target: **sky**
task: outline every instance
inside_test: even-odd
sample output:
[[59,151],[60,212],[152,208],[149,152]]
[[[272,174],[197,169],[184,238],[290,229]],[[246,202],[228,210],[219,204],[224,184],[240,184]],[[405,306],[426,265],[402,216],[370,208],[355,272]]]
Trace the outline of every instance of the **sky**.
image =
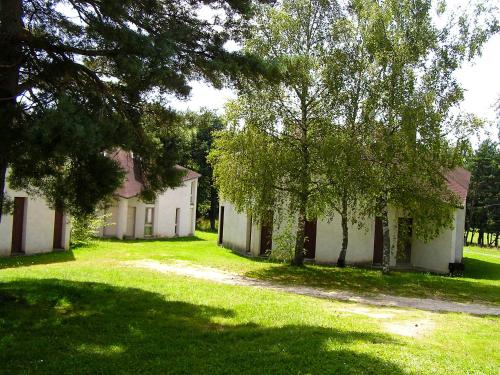
[[[482,54],[469,63],[465,64],[455,75],[465,90],[465,96],[462,106],[462,111],[472,113],[486,120],[487,125],[477,138],[471,140],[474,146],[478,145],[481,141],[489,137],[498,140],[497,116],[494,107],[496,102],[500,97],[500,35],[496,34],[485,44]],[[200,81],[191,82],[192,90],[190,97],[186,100],[180,100],[173,98],[170,104],[178,110],[192,110],[196,111],[202,108],[213,109],[222,114],[225,102],[236,97],[235,92],[229,89],[216,90],[207,83]],[[467,0],[449,0],[447,3],[449,8],[454,8],[467,4]]]

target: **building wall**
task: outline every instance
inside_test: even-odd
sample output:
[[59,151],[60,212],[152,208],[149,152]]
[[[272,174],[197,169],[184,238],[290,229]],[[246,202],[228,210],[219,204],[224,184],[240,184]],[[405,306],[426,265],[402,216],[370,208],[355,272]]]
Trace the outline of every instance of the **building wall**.
[[412,264],[416,267],[423,268],[432,271],[442,273],[447,273],[449,264],[453,262],[461,262],[463,251],[463,240],[465,220],[465,209],[457,209],[455,213],[455,228],[443,230],[439,236],[431,241],[425,242],[417,239],[413,239],[412,248]]
[[116,236],[116,226],[118,214],[117,201],[116,200],[113,205],[105,209],[102,213],[106,215],[105,224],[101,233],[99,234],[105,237],[112,237]]
[[[134,238],[145,238],[144,232],[146,215],[146,208],[150,207],[154,209],[153,232],[153,237],[175,237],[175,226],[176,208],[180,209],[178,237],[193,235],[195,231],[196,221],[197,187],[197,179],[193,179],[185,181],[183,185],[174,189],[170,189],[159,195],[155,201],[146,203],[136,198],[129,198],[129,199],[118,197],[105,212],[110,214],[105,226],[97,235],[108,237],[120,237],[120,233],[123,233],[125,238],[128,211],[135,207],[135,215]],[[127,202],[120,208],[120,202]],[[191,192],[193,192],[193,196],[191,199]],[[194,184],[192,189],[191,183]]]
[[[331,220],[318,220],[317,225],[316,254],[316,261],[323,263],[336,263],[340,254],[342,243],[342,236],[341,219],[339,215],[335,215]],[[351,264],[362,263],[371,263],[373,259],[374,227],[374,218],[367,218],[363,223],[362,228],[357,224],[348,224],[349,236],[348,249],[346,257],[346,262]]]
[[[248,244],[247,238],[249,219],[246,214],[237,212],[232,204],[223,200],[219,206],[219,223],[221,223],[221,208],[224,207],[224,216],[223,239],[222,245],[237,251],[246,252]],[[260,230],[256,230],[251,233],[252,242],[251,240],[252,254],[258,255],[258,245],[255,249],[255,243],[260,243]],[[219,235],[221,229],[219,224]]]
[[[175,236],[175,225],[176,209],[180,208],[179,229],[178,236],[186,236],[193,235],[195,231],[196,220],[197,188],[198,180],[196,179],[186,181],[182,186],[175,189],[169,189],[164,193],[158,197],[157,201],[158,213],[158,225],[157,232],[160,237],[170,237]],[[191,183],[194,183],[193,200],[191,203]]]
[[[43,198],[30,196],[25,191],[16,191],[6,187],[5,192],[10,198],[21,197],[27,198],[25,204],[24,221],[23,248],[25,254],[32,254],[49,252],[53,250],[54,231],[55,211],[51,209]],[[0,256],[9,256],[11,253],[13,216],[9,214],[3,214],[0,224]],[[65,249],[69,249],[70,235],[70,223],[68,214],[63,216],[63,237],[62,239]]]
[[463,256],[464,239],[465,225],[465,208],[460,208],[456,210],[456,229],[455,233],[456,237],[455,248],[455,257],[454,261],[458,263],[462,262]]
[[[457,209],[456,218],[456,228],[449,230],[445,230],[435,239],[426,243],[416,239],[415,234],[412,239],[411,260],[410,265],[432,271],[444,273],[448,271],[448,263],[461,258],[463,243],[464,209]],[[252,255],[258,256],[260,248],[260,226],[253,223],[250,230],[250,221],[246,214],[236,212],[233,205],[226,201],[222,201],[220,206],[225,208],[223,246],[242,252],[250,251]],[[374,217],[368,217],[360,224],[349,224],[349,241],[346,262],[350,264],[371,264],[373,260],[375,228],[375,221]],[[315,261],[319,263],[336,263],[341,249],[342,233],[340,216],[336,215],[329,220],[325,219],[319,219],[317,224],[316,253]],[[389,207],[388,216],[389,220],[391,249],[391,266],[396,266],[398,233],[398,220],[405,215],[399,210]],[[276,237],[286,228],[291,229],[294,236],[297,221],[292,218],[291,226],[284,220],[277,222],[275,217],[273,236],[273,248],[276,244]]]

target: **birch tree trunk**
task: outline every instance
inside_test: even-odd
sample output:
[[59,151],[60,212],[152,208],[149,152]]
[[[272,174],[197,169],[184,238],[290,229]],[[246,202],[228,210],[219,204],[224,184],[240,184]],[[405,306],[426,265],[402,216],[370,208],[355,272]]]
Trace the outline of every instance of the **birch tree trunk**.
[[294,258],[292,261],[292,265],[297,266],[302,266],[304,262],[304,249],[305,235],[306,213],[306,203],[302,202],[299,210],[297,227],[296,236],[296,240]]
[[347,200],[344,196],[342,199],[341,221],[342,231],[342,245],[337,264],[338,267],[345,267],[345,262],[348,245],[348,213]]
[[385,198],[382,203],[381,210],[381,215],[383,230],[383,246],[382,269],[382,273],[387,275],[390,271],[390,260],[391,252],[390,235],[390,231],[389,224],[387,203]]

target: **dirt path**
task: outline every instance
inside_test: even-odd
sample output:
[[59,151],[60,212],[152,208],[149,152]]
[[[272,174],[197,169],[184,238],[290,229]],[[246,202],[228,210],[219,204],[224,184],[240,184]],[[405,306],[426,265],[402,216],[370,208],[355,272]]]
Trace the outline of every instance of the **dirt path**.
[[125,265],[140,268],[148,269],[163,273],[171,273],[179,275],[231,285],[247,286],[273,290],[320,298],[331,299],[376,306],[383,306],[409,308],[431,311],[454,312],[458,312],[479,315],[495,315],[500,316],[500,307],[491,306],[482,304],[470,303],[464,303],[433,299],[404,297],[385,295],[365,296],[350,292],[340,291],[330,291],[304,286],[289,286],[261,280],[254,279],[234,274],[214,268],[195,265],[188,262],[178,261],[174,263],[165,264],[157,261],[149,260],[138,260],[140,261],[124,262]]

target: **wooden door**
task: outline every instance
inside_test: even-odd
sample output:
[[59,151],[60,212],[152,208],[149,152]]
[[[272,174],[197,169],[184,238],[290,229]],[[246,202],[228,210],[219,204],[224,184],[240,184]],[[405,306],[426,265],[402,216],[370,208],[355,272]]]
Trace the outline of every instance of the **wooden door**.
[[411,263],[411,254],[412,232],[412,218],[398,218],[398,229],[397,250],[396,263],[404,265]]
[[224,206],[221,206],[220,208],[220,212],[219,229],[219,233],[218,244],[222,245],[223,244],[223,240],[224,222]]
[[380,217],[376,217],[375,220],[374,246],[373,257],[373,264],[382,264],[383,258],[383,227],[382,218]]
[[136,212],[136,207],[128,207],[127,216],[127,224],[126,229],[125,236],[129,238],[134,238],[135,236],[135,232]]
[[311,221],[306,221],[305,226],[305,233],[306,239],[304,244],[305,252],[305,258],[310,259],[314,259],[315,257],[316,242],[317,232],[317,220]]
[[63,239],[63,220],[64,216],[62,210],[57,209],[55,210],[54,221],[53,246],[53,249],[62,249],[64,248]]
[[176,208],[175,217],[175,235],[178,236],[179,236],[180,230],[180,208]]
[[26,197],[15,197],[14,200],[13,225],[12,226],[12,234],[11,253],[20,253],[24,252],[23,243],[24,232],[25,226],[25,207]]
[[266,255],[267,251],[272,249],[272,231],[273,233],[272,223],[267,222],[265,223],[263,222],[261,226],[260,250],[259,253],[261,255]]
[[262,220],[261,227],[260,245],[259,254],[262,255],[267,255],[267,251],[272,249],[273,222],[273,218],[274,214],[271,210],[264,215]]

